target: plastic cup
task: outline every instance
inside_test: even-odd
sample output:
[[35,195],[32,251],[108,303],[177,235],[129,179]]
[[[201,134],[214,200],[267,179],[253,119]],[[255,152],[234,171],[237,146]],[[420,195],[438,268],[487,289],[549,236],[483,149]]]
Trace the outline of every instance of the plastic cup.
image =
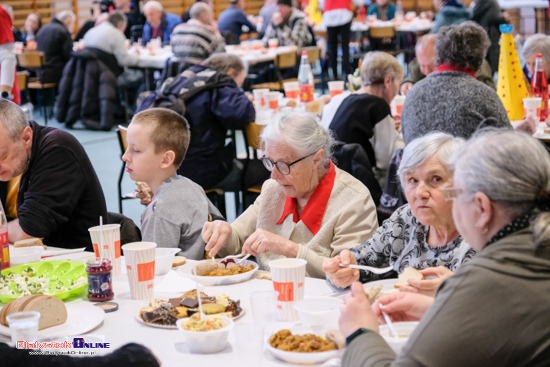
[[28,311],[26,312],[20,312],[9,315],[6,318],[9,328],[11,335],[12,341],[16,346],[18,341],[26,341],[31,343],[37,340],[38,334],[38,330],[40,315],[40,313],[36,311]]
[[279,45],[279,40],[276,38],[272,38],[268,40],[268,44],[269,48],[277,48]]
[[155,260],[155,249],[157,245],[156,243],[148,242],[132,242],[121,247],[124,253],[128,276],[130,287],[130,291],[132,298],[137,300],[153,298],[154,288]]
[[269,92],[264,94],[264,98],[266,101],[266,103],[270,109],[275,110],[279,109],[278,108],[279,94],[279,92]]
[[367,22],[371,24],[376,22],[377,18],[378,17],[374,14],[372,15],[367,15]]
[[406,97],[402,95],[396,95],[392,101],[391,105],[392,109],[392,114],[397,115],[401,115],[402,110]]
[[304,299],[305,270],[307,262],[303,259],[286,258],[271,261],[269,265],[272,275],[274,289],[279,292],[277,303],[277,307],[279,318],[283,321],[290,322],[299,320],[299,316],[297,311],[294,307],[297,302]]
[[253,50],[257,51],[262,49],[263,48],[263,44],[261,40],[255,40],[253,41],[252,42],[252,46]]
[[542,98],[538,97],[532,97],[530,98],[524,98],[523,101],[524,107],[524,111],[526,116],[531,116],[535,117],[538,122],[540,119],[541,114],[541,110]]
[[250,304],[251,302],[252,315],[255,322],[264,324],[277,321],[277,300],[280,292],[274,291],[258,291],[249,294]]
[[14,52],[17,54],[21,54],[24,46],[23,42],[14,42]]
[[240,359],[240,364],[244,366],[261,366],[262,364],[264,347],[264,332],[265,328],[263,325],[255,323],[248,323],[246,324],[239,324],[234,326],[233,331],[235,336],[237,353],[239,353]]
[[297,82],[287,82],[283,84],[283,85],[286,98],[291,99],[298,99],[299,97],[299,83]]
[[95,256],[99,258],[109,258],[113,267],[112,274],[113,276],[117,276],[121,274],[121,255],[120,232],[120,224],[107,224],[107,225],[91,227],[88,230],[90,234],[94,250]]
[[264,98],[264,93],[269,93],[269,89],[265,88],[263,89],[255,89],[254,88],[253,93],[255,104],[255,108],[258,110],[265,108],[266,104],[266,102]]
[[328,86],[331,97],[331,98],[339,94],[342,94],[344,90],[344,82],[342,81],[330,81],[329,83],[328,81]]

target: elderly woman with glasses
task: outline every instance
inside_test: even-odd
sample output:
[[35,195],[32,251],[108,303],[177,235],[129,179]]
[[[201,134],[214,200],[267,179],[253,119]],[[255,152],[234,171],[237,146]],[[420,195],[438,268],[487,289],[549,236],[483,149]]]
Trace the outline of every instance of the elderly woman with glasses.
[[330,158],[330,152],[333,138],[315,119],[313,115],[305,113],[293,113],[285,116],[279,120],[270,122],[262,131],[261,139],[265,149],[264,165],[271,173],[271,179],[264,183],[260,196],[248,209],[231,224],[221,221],[205,223],[202,233],[206,246],[211,256],[218,255],[224,256],[241,252],[255,255],[261,268],[266,268],[271,260],[284,257],[307,259],[306,274],[311,277],[325,278],[322,266],[324,260],[337,255],[344,249],[349,249],[372,235],[378,225],[375,206],[367,187],[347,173],[335,167]]
[[[325,262],[323,268],[332,284],[341,288],[347,287],[357,280],[364,283],[382,278],[395,277],[409,267],[420,269],[425,276],[436,276],[435,280],[409,280],[410,285],[399,290],[433,295],[441,282],[464,263],[474,257],[475,253],[459,234],[452,217],[452,202],[445,201],[443,189],[452,185],[452,172],[448,164],[450,157],[464,144],[463,140],[444,133],[431,133],[421,138],[414,140],[405,148],[398,173],[408,203],[394,212],[371,237],[358,246],[348,251],[342,251],[340,255]],[[394,270],[381,275],[349,268],[340,267],[340,264],[357,264],[382,268],[392,266]]]
[[[399,292],[380,298],[372,307],[366,299],[362,285],[358,283],[353,284],[351,293],[341,310],[340,329],[347,340],[347,346],[341,366],[472,366],[547,366],[550,359],[550,316],[548,309],[550,300],[550,157],[542,144],[527,135],[500,130],[477,135],[456,152],[451,160],[454,167],[454,187],[446,187],[448,198],[453,198],[453,216],[457,230],[479,254],[443,283],[434,298],[416,294]],[[382,310],[394,321],[421,321],[398,356],[378,334]]]

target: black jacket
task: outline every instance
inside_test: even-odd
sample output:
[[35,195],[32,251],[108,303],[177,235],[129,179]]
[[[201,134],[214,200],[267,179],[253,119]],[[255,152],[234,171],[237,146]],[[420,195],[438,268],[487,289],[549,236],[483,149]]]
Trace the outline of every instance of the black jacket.
[[30,125],[33,131],[32,151],[27,169],[21,179],[17,201],[17,209],[20,225],[24,232],[33,237],[44,238],[45,245],[68,248],[86,247],[88,251],[93,251],[88,228],[98,225],[99,217],[107,218],[106,204],[102,189],[94,169],[84,149],[74,136],[63,130],[39,125],[31,121]]
[[476,1],[473,9],[472,10],[472,20],[482,26],[487,31],[491,44],[487,52],[486,57],[491,67],[493,73],[498,70],[500,46],[499,45],[500,36],[499,25],[506,22],[502,16],[500,7],[497,0],[484,0],[482,1]]
[[63,71],[63,76],[59,85],[59,95],[57,101],[56,117],[58,121],[63,122],[70,126],[80,119],[86,127],[95,130],[110,130],[113,124],[114,107],[117,102],[117,80],[115,74],[104,62],[100,60],[97,54],[88,48],[75,52]]
[[73,42],[70,34],[66,27],[57,19],[52,19],[52,21],[41,28],[36,36],[37,50],[45,52],[46,63],[40,80],[44,83],[59,83],[62,76],[64,66],[70,60],[73,44]]

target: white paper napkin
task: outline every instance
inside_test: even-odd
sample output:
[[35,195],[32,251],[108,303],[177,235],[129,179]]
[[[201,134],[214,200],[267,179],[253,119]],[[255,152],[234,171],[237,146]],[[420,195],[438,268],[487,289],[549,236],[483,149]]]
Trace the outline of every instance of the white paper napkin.
[[190,279],[181,276],[173,270],[170,270],[161,280],[161,277],[155,278],[155,283],[154,287],[155,293],[174,293],[185,292],[195,288],[195,283]]

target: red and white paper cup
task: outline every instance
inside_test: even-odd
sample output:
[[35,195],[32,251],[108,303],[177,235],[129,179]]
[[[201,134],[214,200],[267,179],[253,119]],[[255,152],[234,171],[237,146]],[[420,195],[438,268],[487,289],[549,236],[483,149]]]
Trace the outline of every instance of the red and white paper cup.
[[524,108],[524,112],[525,116],[531,116],[535,117],[537,122],[540,120],[541,112],[542,98],[538,97],[532,97],[530,98],[524,98],[523,100]]
[[344,91],[344,82],[342,81],[330,81],[329,83],[328,81],[328,86],[331,98],[339,94],[342,94]]
[[120,224],[107,224],[107,225],[91,227],[88,230],[90,234],[94,250],[95,256],[99,258],[106,258],[110,259],[113,268],[112,273],[113,276],[117,276],[121,274],[121,255],[120,232]]
[[130,288],[131,297],[137,300],[153,298],[154,288],[155,260],[155,249],[158,244],[151,242],[134,242],[121,246],[124,253]]
[[272,275],[274,290],[279,292],[277,300],[277,310],[278,316],[281,321],[290,322],[299,320],[299,316],[293,305],[304,299],[304,288],[306,268],[307,261],[303,259],[287,258],[270,261],[269,265]]

